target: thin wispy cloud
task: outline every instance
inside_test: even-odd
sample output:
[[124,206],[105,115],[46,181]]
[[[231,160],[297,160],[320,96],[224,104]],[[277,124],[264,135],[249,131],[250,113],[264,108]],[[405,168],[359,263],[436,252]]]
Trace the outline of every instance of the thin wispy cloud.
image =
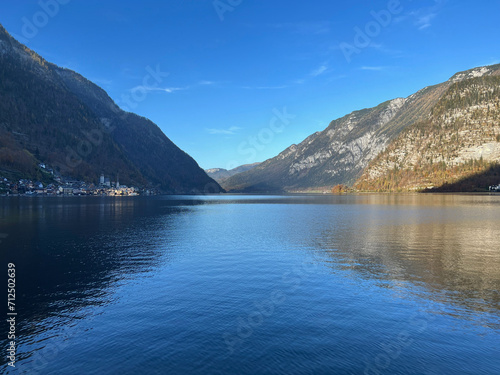
[[210,134],[217,135],[232,135],[236,134],[236,132],[243,129],[243,128],[237,126],[233,126],[226,129],[222,129],[210,128],[205,130]]
[[215,85],[216,83],[217,82],[207,80],[203,80],[198,82],[198,85],[206,86],[211,85]]
[[166,88],[158,88],[157,91],[162,91],[168,93],[173,93],[177,91],[186,90],[189,88],[175,87],[168,87]]
[[152,92],[156,91],[160,92],[173,93],[177,91],[186,90],[189,88],[187,87],[157,87],[145,86],[141,85],[133,88],[129,91],[137,91]]
[[367,47],[373,49],[387,55],[389,55],[394,58],[402,57],[405,53],[403,51],[386,47],[384,44],[374,43],[372,43]]
[[323,74],[328,70],[328,66],[325,64],[324,64],[310,72],[310,76],[312,77],[316,77],[319,76]]
[[[369,48],[394,57],[400,57],[404,52],[400,50],[389,48],[385,45],[380,43],[372,42],[365,48]],[[336,44],[332,44],[328,46],[329,51],[336,53],[340,50],[341,50],[340,46],[340,42]]]
[[242,86],[243,89],[250,90],[277,90],[284,89],[289,87],[289,85],[278,85],[274,86]]
[[240,88],[251,90],[279,90],[289,88],[298,85],[302,85],[306,83],[310,80],[314,78],[325,74],[329,72],[329,67],[327,63],[322,64],[305,75],[304,77],[296,79],[290,81],[285,84],[280,85],[262,86],[243,86]]
[[328,77],[327,82],[331,83],[332,82],[342,79],[349,77],[347,76],[349,75],[342,74],[340,75]]
[[414,25],[416,26],[418,30],[425,30],[431,27],[435,19],[439,14],[441,12],[447,1],[448,0],[435,0],[433,6],[420,9],[409,13],[408,16],[413,17],[414,21]]
[[416,24],[419,30],[423,30],[430,27],[432,25],[431,21],[438,15],[435,13],[431,13],[418,17]]
[[359,69],[363,70],[372,71],[381,71],[385,69],[385,67],[381,66],[363,66]]
[[216,84],[216,82],[207,80],[202,80],[197,83],[192,85],[181,87],[159,87],[139,85],[129,90],[132,91],[138,91],[153,92],[157,92],[174,93],[180,91],[189,90],[201,86],[211,86]]
[[313,22],[308,22],[286,23],[278,23],[267,25],[270,27],[275,29],[288,31],[293,33],[305,35],[313,35],[328,34],[331,30],[331,26],[330,22],[326,21],[317,21]]

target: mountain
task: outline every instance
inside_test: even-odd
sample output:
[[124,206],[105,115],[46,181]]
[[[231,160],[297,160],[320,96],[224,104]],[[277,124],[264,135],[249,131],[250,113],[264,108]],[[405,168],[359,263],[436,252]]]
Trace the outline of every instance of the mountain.
[[[352,185],[360,178],[369,164],[395,140],[407,137],[403,131],[414,126],[426,122],[435,112],[438,104],[455,86],[461,83],[468,85],[472,80],[484,77],[496,77],[500,71],[500,65],[473,69],[465,72],[458,73],[449,80],[440,84],[427,87],[408,97],[391,100],[372,108],[356,111],[332,122],[325,130],[313,134],[297,145],[292,145],[277,156],[264,162],[252,170],[232,176],[221,184],[228,190],[243,192],[257,191],[262,192],[299,191],[317,189],[328,189],[338,184]],[[474,105],[464,101],[459,103],[466,108]],[[471,91],[470,95],[477,95]]]
[[236,174],[244,172],[248,170],[252,169],[260,164],[258,161],[257,163],[241,165],[241,166],[229,170],[221,168],[215,168],[204,170],[208,175],[215,180],[220,183],[226,180],[230,177]]
[[129,185],[157,187],[167,193],[220,192],[220,186],[204,172],[190,156],[181,150],[150,120],[121,110],[102,89],[74,71],[62,68],[50,63],[34,52],[11,37],[0,24],[0,168],[4,173],[35,178],[39,176],[38,163],[42,162],[52,166],[63,175],[96,183],[101,173],[114,177],[119,175],[120,182]]
[[427,188],[432,188],[443,191],[460,191],[485,190],[491,185],[500,183],[497,165],[500,161],[500,65],[474,69],[466,72],[459,73],[450,79],[451,84],[433,108],[429,117],[407,128],[382,152],[373,160],[356,183],[355,187],[360,190],[397,191],[421,190]]

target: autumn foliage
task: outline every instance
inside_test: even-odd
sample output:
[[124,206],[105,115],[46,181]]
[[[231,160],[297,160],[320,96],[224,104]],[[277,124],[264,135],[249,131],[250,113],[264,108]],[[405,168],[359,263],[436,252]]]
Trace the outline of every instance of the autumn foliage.
[[334,186],[331,191],[334,194],[341,194],[346,193],[350,191],[349,187],[348,187],[344,185],[341,184]]

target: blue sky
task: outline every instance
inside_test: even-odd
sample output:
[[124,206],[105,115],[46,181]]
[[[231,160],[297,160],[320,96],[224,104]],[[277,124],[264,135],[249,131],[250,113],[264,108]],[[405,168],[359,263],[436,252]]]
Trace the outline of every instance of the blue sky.
[[104,88],[120,106],[151,119],[180,147],[194,157],[202,168],[220,167],[228,168],[247,163],[266,160],[317,131],[322,130],[333,120],[355,110],[373,106],[390,99],[407,96],[426,86],[446,80],[457,71],[500,62],[499,23],[500,1],[490,0],[473,2],[463,0],[317,1],[309,2],[290,0],[175,0],[162,1],[43,0],[39,1],[2,1],[0,5],[0,21],[9,32],[51,62],[75,70]]

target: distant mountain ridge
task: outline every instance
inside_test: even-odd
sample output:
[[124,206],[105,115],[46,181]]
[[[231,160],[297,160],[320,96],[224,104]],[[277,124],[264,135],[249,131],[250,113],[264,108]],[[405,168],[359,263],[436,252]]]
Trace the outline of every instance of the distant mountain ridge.
[[170,141],[156,125],[147,119],[121,110],[102,89],[77,73],[54,65],[11,37],[0,24],[0,168],[5,171],[31,176],[37,175],[37,163],[43,162],[55,167],[62,173],[75,178],[96,182],[101,172],[112,177],[119,175],[121,183],[156,187],[168,193],[211,192],[221,192],[220,185],[208,176],[191,157]]
[[500,74],[500,65],[476,68],[456,74],[447,81],[437,85],[427,87],[406,98],[399,98],[385,102],[376,107],[354,112],[332,122],[325,130],[313,134],[297,145],[292,145],[275,157],[267,160],[252,170],[232,176],[221,184],[228,190],[239,192],[264,192],[299,191],[317,189],[328,189],[338,184],[353,185],[362,175],[367,173],[370,163],[398,138],[402,132],[430,119],[441,99],[457,84],[471,82],[482,77],[495,77]]
[[220,183],[226,180],[230,177],[236,174],[244,172],[248,170],[252,169],[260,164],[260,162],[256,162],[258,163],[246,164],[229,170],[222,168],[218,168],[206,169],[205,171],[209,176],[215,180]]

